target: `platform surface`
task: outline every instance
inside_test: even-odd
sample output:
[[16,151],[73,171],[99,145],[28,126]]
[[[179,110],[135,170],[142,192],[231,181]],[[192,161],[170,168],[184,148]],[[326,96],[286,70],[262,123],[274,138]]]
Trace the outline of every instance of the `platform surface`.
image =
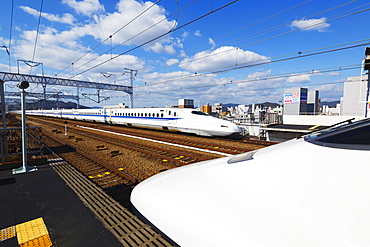
[[[65,247],[74,246],[113,246],[122,246],[115,236],[96,218],[89,208],[85,207],[82,202],[78,197],[65,183],[49,164],[38,166],[38,171],[28,173],[13,175],[11,170],[0,171],[0,230],[42,217],[51,239],[54,246],[61,246]],[[17,237],[13,237],[0,242],[0,247],[9,246],[18,246]]]

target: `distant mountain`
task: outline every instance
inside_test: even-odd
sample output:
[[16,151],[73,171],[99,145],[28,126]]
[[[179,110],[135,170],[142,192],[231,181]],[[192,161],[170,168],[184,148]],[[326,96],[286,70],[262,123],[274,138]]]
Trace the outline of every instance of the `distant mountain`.
[[320,107],[324,106],[325,105],[329,106],[331,108],[335,108],[337,105],[338,103],[339,105],[340,101],[333,101],[329,102],[321,102]]
[[[255,103],[255,106],[259,106],[261,109],[261,106],[265,107],[269,107],[273,108],[281,106],[277,103],[267,102],[263,102],[265,103]],[[227,104],[223,104],[224,106],[229,107],[235,107],[241,104],[227,103]],[[252,106],[252,104],[248,104],[250,105],[246,105],[248,106]]]
[[[26,109],[29,110],[34,110],[43,108],[44,109],[55,109],[59,107],[59,109],[63,108],[68,109],[77,109],[77,104],[73,102],[68,101],[70,102],[58,101],[60,102],[54,101],[46,101],[45,105],[41,102],[29,103],[26,104]],[[20,104],[16,104],[18,105],[9,105],[8,108],[10,110],[20,110],[21,107]],[[90,107],[79,105],[79,109],[89,109]]]

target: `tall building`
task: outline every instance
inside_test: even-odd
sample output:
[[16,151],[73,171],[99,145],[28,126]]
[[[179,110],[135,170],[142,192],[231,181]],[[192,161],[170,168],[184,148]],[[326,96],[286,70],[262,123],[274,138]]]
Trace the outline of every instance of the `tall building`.
[[318,114],[320,108],[319,101],[320,103],[319,95],[319,91],[315,90],[309,90],[305,88],[294,87],[294,88],[284,90],[284,115],[314,115]]
[[317,90],[308,90],[307,105],[307,114],[317,115],[319,113],[320,109],[320,104],[319,91]]
[[181,108],[194,108],[194,100],[192,99],[179,99],[178,102],[178,107]]
[[293,88],[284,90],[284,115],[301,115],[306,114],[307,110],[307,98],[308,90],[305,88],[301,88],[295,87]]
[[341,105],[341,115],[346,116],[350,116],[369,117],[370,107],[369,109],[370,104],[368,104],[369,96],[370,83],[367,76],[360,76],[356,77],[349,77],[344,84],[343,99]]

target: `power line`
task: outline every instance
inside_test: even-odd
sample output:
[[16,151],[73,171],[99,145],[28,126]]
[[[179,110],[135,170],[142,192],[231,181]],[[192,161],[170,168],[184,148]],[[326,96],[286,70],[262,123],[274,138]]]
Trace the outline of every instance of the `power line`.
[[[36,36],[34,46],[33,55],[31,61],[34,61],[37,45],[38,38],[39,32],[39,30],[41,19],[43,7],[43,4],[44,0],[41,0],[41,3],[39,15],[37,29]],[[30,73],[31,74],[33,66],[32,68],[31,66]]]
[[13,19],[14,7],[14,0],[12,0],[11,9],[10,27],[9,34],[9,43],[8,47],[9,51],[9,70],[11,73],[11,50],[12,34]]

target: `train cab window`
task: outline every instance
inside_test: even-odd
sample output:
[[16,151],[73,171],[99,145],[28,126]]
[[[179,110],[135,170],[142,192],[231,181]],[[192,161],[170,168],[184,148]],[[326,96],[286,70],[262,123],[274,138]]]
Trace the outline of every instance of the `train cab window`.
[[193,111],[190,113],[197,115],[201,115],[210,116],[210,115],[201,111]]
[[305,140],[312,143],[329,147],[333,147],[340,148],[368,150],[370,149],[370,119],[363,120],[348,124],[331,128],[316,132],[306,136]]
[[370,145],[370,125],[359,128],[352,129],[348,131],[342,132],[332,135],[322,137],[318,137],[316,140],[318,141],[331,143],[352,144],[363,144]]

